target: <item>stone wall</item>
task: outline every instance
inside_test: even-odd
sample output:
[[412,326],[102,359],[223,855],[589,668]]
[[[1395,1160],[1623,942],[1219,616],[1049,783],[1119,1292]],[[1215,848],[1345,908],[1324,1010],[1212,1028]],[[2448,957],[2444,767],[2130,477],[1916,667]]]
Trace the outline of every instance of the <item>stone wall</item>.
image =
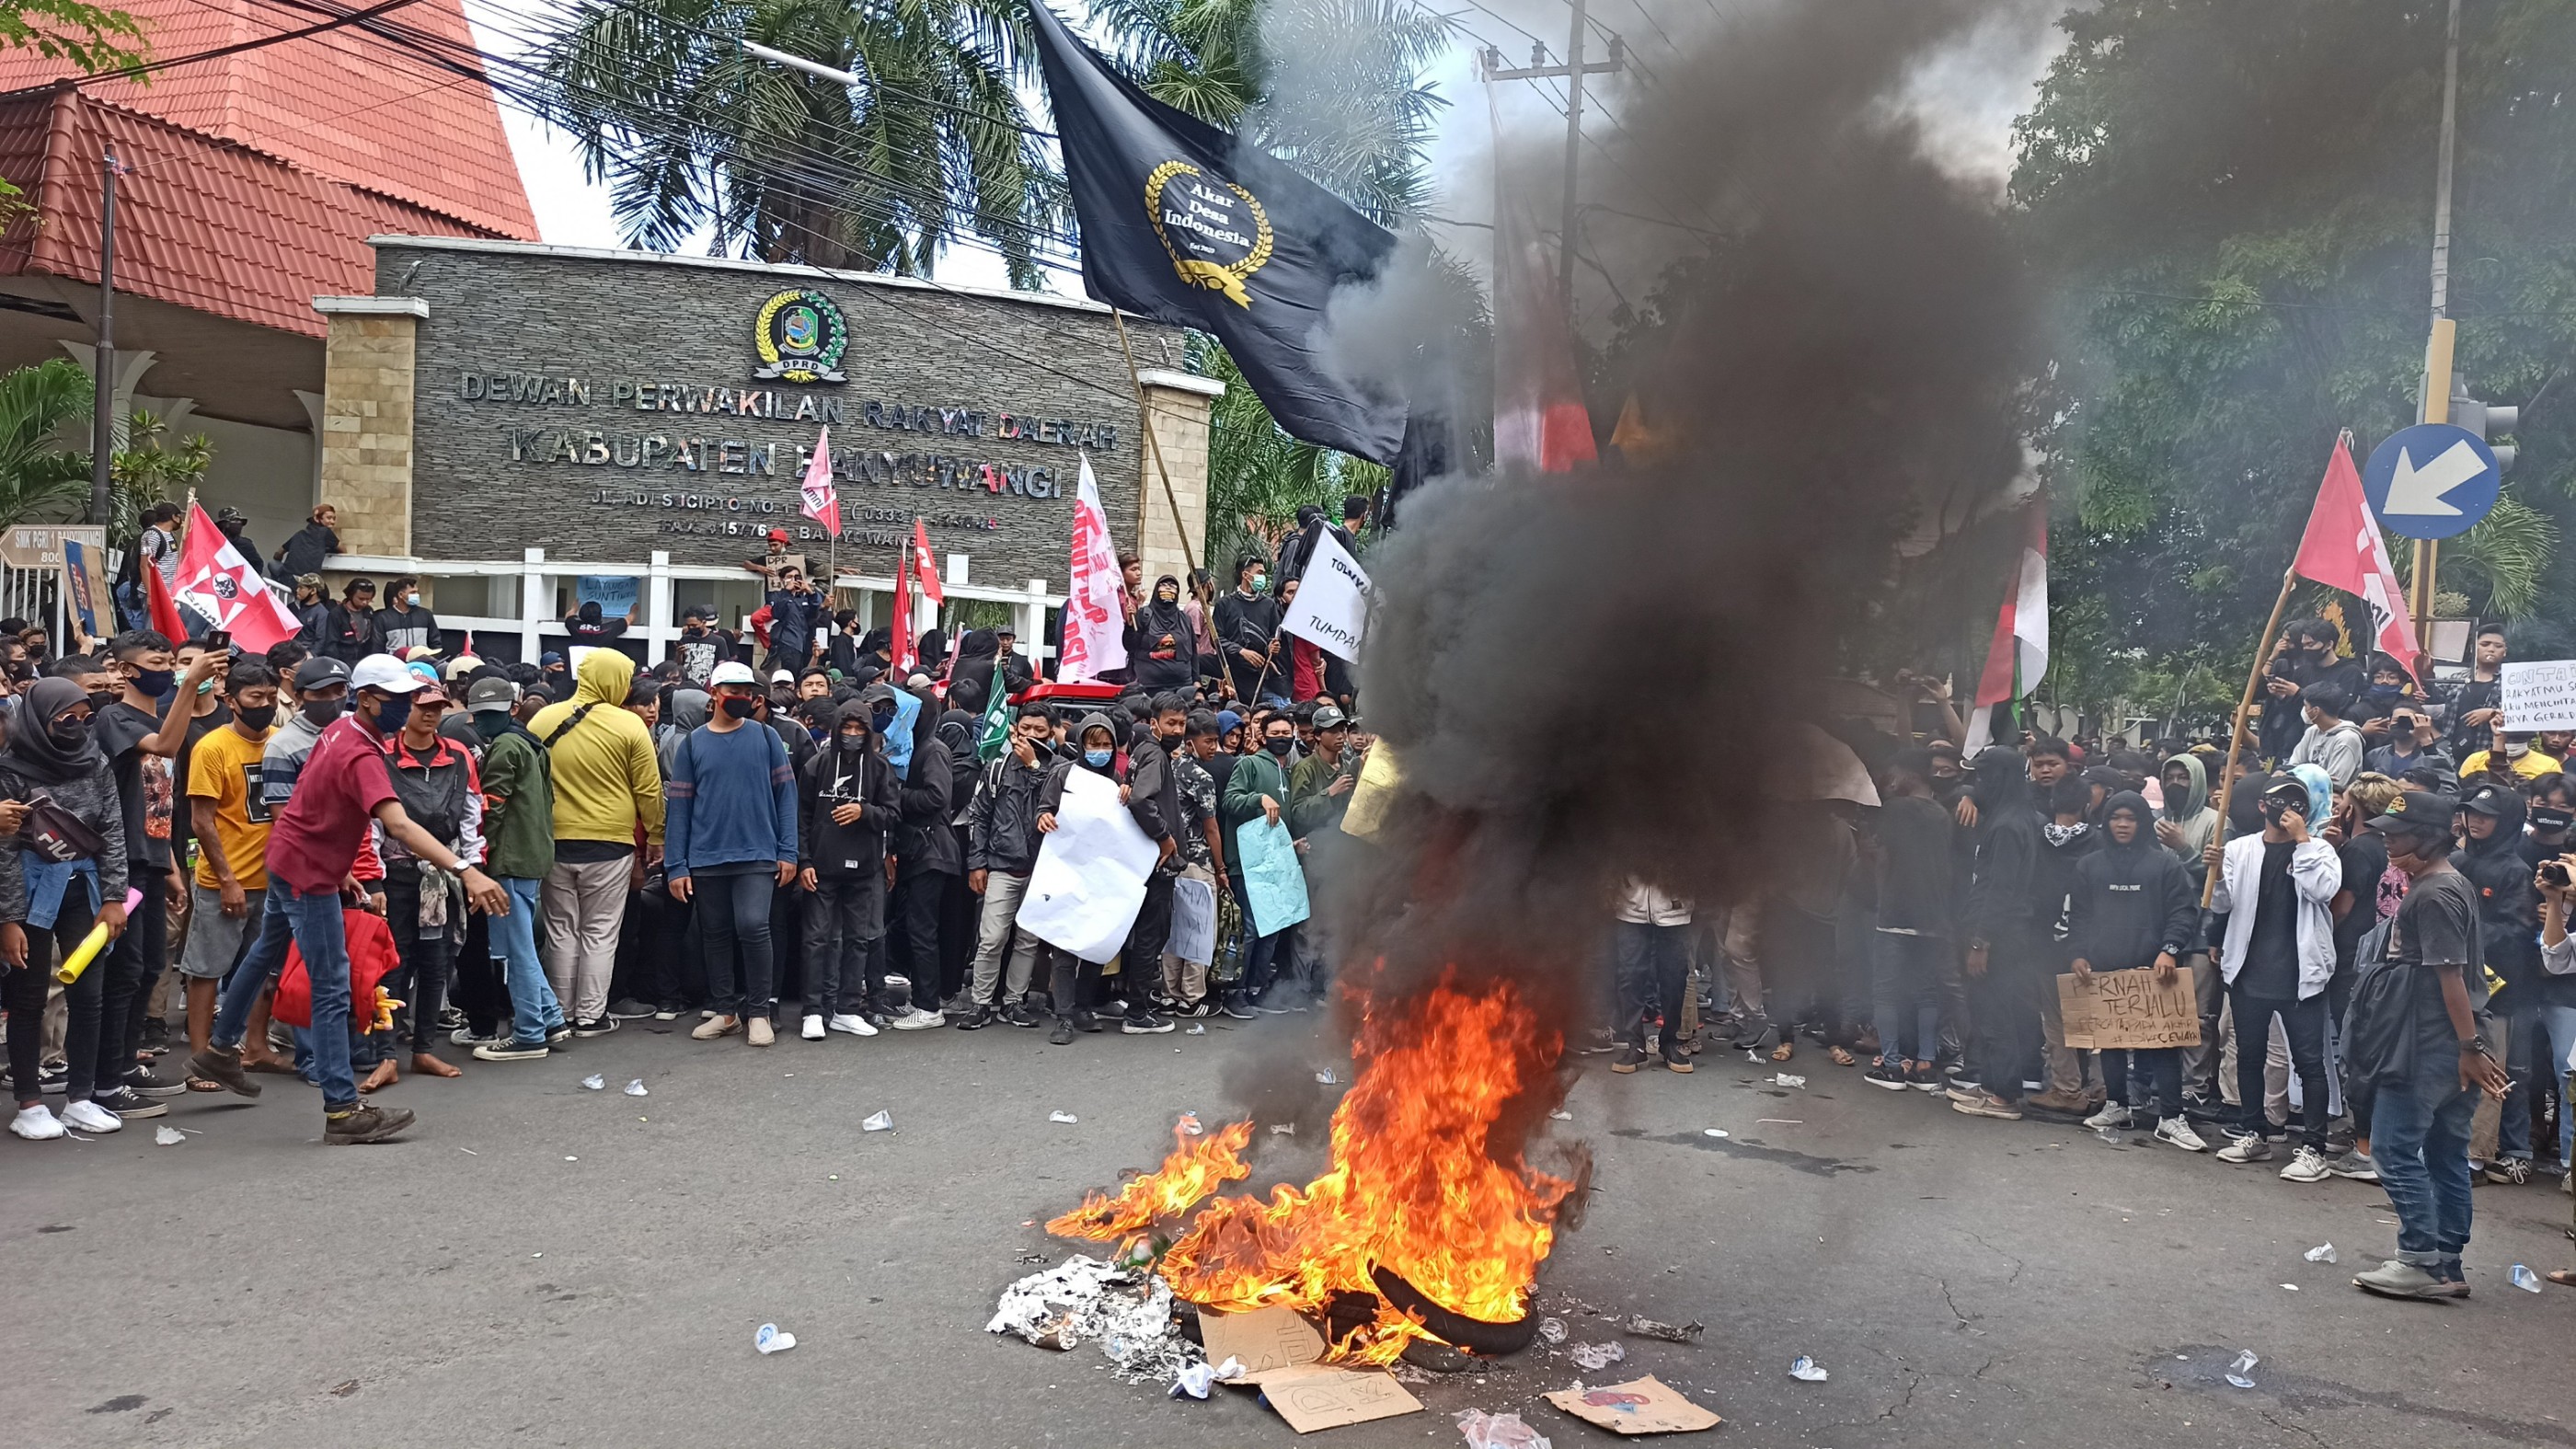
[[317,298],[316,305],[328,318],[321,441],[322,499],[338,508],[341,543],[347,553],[402,556],[412,553],[413,529],[416,334],[422,308],[383,298]]

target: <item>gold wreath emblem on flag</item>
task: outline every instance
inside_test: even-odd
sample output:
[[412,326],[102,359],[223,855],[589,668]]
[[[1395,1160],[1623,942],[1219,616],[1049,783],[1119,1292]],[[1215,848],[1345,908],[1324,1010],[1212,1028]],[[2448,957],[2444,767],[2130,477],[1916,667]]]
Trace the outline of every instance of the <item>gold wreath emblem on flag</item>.
[[1181,175],[1205,178],[1205,173],[1191,163],[1175,160],[1159,164],[1148,176],[1144,196],[1149,219],[1181,278],[1190,285],[1220,292],[1239,306],[1249,308],[1249,297],[1243,283],[1269,261],[1274,249],[1274,233],[1265,209],[1250,191],[1228,179],[1216,178],[1216,182],[1240,199],[1254,223],[1255,235],[1245,255],[1231,264],[1184,256],[1166,231],[1162,201],[1167,182]]

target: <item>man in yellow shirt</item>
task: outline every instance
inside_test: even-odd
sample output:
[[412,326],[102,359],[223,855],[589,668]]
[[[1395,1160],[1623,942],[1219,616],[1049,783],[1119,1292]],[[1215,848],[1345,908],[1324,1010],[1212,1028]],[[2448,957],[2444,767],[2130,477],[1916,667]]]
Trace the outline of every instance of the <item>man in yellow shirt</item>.
[[[246,928],[260,919],[267,882],[265,854],[272,812],[262,789],[262,755],[277,714],[279,681],[276,670],[263,659],[252,655],[231,664],[227,684],[232,720],[200,738],[189,758],[188,794],[194,835],[201,849],[193,881],[191,920],[180,966],[185,985],[188,1036],[192,1054],[207,1049],[219,983],[240,956]],[[220,1090],[216,1084],[191,1082],[192,1090]]]
[[[2507,772],[2524,781],[2563,771],[2571,739],[2570,732],[2542,732],[2536,735],[2510,734],[2498,729],[2496,738],[2502,751],[2504,763],[2499,773]],[[2463,781],[2490,770],[2495,751],[2479,750],[2461,762],[2460,775]]]
[[576,1037],[603,1036],[617,1025],[609,1014],[609,987],[626,904],[662,843],[664,805],[658,759],[650,731],[638,715],[626,708],[634,675],[633,662],[614,648],[592,648],[580,661],[574,697],[539,710],[526,727],[549,755],[553,797],[554,862],[540,887],[547,973]]

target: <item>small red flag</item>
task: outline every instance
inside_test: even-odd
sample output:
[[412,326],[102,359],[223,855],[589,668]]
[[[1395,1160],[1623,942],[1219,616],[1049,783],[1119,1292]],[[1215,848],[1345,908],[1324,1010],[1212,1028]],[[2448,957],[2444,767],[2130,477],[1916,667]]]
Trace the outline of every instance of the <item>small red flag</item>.
[[192,506],[178,569],[174,596],[189,599],[189,606],[227,632],[245,652],[260,653],[298,634],[300,620],[199,506]]
[[927,601],[935,608],[944,606],[944,594],[933,559],[924,521],[917,516],[913,544],[914,574]]
[[889,656],[891,673],[897,677],[892,682],[899,688],[903,679],[908,677],[916,661],[910,625],[911,599],[910,556],[906,555],[899,559],[890,626]]
[[2379,523],[2372,514],[2346,441],[2338,438],[2294,563],[2295,574],[2360,597],[2370,607],[2375,621],[2372,646],[2396,659],[2422,685],[2417,669],[2419,648]]
[[153,628],[168,638],[175,644],[185,642],[187,635],[186,627],[157,565],[146,559],[140,568],[145,581],[149,615]]

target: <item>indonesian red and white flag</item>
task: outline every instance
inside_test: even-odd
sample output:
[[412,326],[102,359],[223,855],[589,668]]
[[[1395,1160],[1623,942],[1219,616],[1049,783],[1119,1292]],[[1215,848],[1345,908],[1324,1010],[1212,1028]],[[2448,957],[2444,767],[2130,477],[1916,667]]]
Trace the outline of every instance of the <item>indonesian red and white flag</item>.
[[301,626],[297,617],[200,507],[193,504],[172,596],[232,635],[234,642],[250,653],[261,653],[295,636]]
[[834,539],[841,535],[840,511],[832,473],[828,429],[826,425],[821,430],[800,486],[803,516],[817,520]]
[[2019,554],[2013,587],[2004,600],[1977,689],[1973,714],[1967,722],[1963,753],[1971,758],[1991,743],[1992,707],[2032,693],[2044,677],[2048,660],[2047,518],[2044,500],[2035,499],[2028,505],[2029,535]]
[[893,677],[889,682],[898,687],[910,676],[916,662],[915,643],[911,627],[912,593],[909,555],[899,556],[889,629],[889,672]]
[[1598,461],[1592,424],[1581,386],[1574,341],[1552,257],[1525,205],[1506,205],[1496,246],[1494,452],[1498,467],[1562,474]]
[[2404,601],[2405,591],[2396,576],[2381,529],[2371,511],[2346,439],[2337,440],[2293,566],[2295,574],[2362,598],[2374,616],[2373,647],[2397,660],[2410,674],[2416,676],[2419,648]]
[[1125,617],[1119,600],[1124,583],[1087,453],[1081,455],[1078,492],[1072,531],[1069,588],[1062,611],[1062,635],[1056,678],[1063,683],[1086,682],[1127,666],[1122,630]]
[[913,554],[913,572],[923,595],[934,609],[944,605],[944,594],[933,559],[924,521],[917,516],[912,546]]

